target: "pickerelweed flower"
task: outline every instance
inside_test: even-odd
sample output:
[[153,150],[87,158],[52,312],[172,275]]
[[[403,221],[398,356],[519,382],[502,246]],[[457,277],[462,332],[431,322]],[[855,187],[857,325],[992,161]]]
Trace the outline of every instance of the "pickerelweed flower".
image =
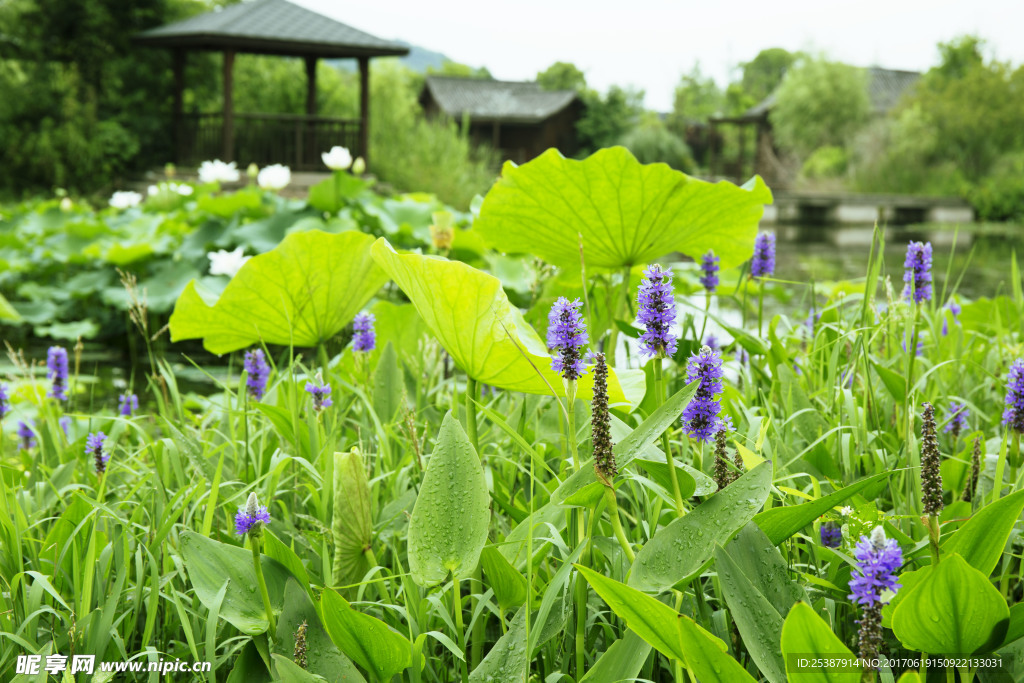
[[[958,317],[962,310],[960,305],[954,300],[950,300],[946,307],[953,317],[954,324],[961,325]],[[948,321],[947,316],[943,315],[942,333],[943,337],[948,335]]]
[[942,489],[942,481],[940,469],[941,460],[939,452],[933,405],[925,401],[923,405],[922,427],[921,464],[921,479],[922,501],[924,513],[928,515],[938,515],[943,508]]
[[330,397],[331,389],[330,384],[324,384],[320,373],[317,373],[316,382],[308,381],[304,390],[311,394],[313,400],[314,408],[318,413],[325,408],[330,407],[333,403]]
[[711,249],[702,257],[701,268],[703,274],[699,281],[709,294],[714,293],[719,283],[718,273],[720,260]]
[[574,381],[586,373],[582,349],[589,341],[585,322],[578,311],[582,305],[578,299],[571,302],[564,297],[559,297],[552,306],[549,315],[549,325],[547,333],[547,345],[554,353],[552,361],[552,370],[561,374],[566,380]]
[[87,436],[85,449],[86,455],[93,457],[97,473],[101,475],[105,473],[107,463],[109,462],[110,456],[104,449],[107,436],[102,432],[91,433]]
[[1007,391],[1005,402],[1007,407],[1003,414],[1003,419],[1002,423],[1018,433],[1024,433],[1024,358],[1018,358],[1012,365],[1009,371],[1007,381]]
[[7,386],[3,384],[0,384],[0,421],[10,412],[9,396],[7,392]]
[[859,621],[859,656],[869,660],[877,658],[882,641],[881,610],[900,586],[894,572],[903,564],[902,551],[895,540],[887,538],[881,525],[872,530],[870,537],[862,536],[855,549],[854,555],[857,561],[849,583],[852,601],[863,606],[862,617]]
[[981,436],[979,435],[973,440],[972,461],[972,465],[970,474],[962,495],[962,500],[968,502],[972,502],[980,476],[981,446]]
[[353,323],[354,332],[353,341],[353,350],[359,352],[365,353],[374,350],[375,346],[376,338],[374,326],[375,322],[375,316],[367,312],[361,312],[355,316]]
[[243,366],[246,373],[246,390],[248,395],[257,401],[261,400],[265,393],[270,371],[270,368],[261,349],[256,349],[245,353]]
[[257,183],[259,187],[265,190],[277,191],[282,189],[288,185],[291,181],[291,172],[289,167],[279,164],[272,164],[261,169],[258,174],[257,179]]
[[[924,342],[919,340],[916,347],[916,356],[918,357],[922,356],[924,347]],[[905,332],[903,339],[901,343],[901,347],[904,352],[907,352],[908,348],[907,336]]]
[[692,355],[688,363],[687,382],[699,381],[698,389],[682,413],[682,423],[684,431],[691,437],[709,443],[717,432],[726,429],[731,429],[731,420],[720,418],[721,406],[717,397],[722,391],[722,363],[720,355],[705,345],[697,354]]
[[825,521],[820,528],[820,542],[822,546],[830,548],[838,548],[842,543],[842,532],[841,528],[831,521]]
[[321,155],[323,163],[331,170],[347,170],[352,164],[352,157],[350,152],[347,148],[340,146],[334,146],[327,152],[323,152]]
[[609,485],[618,472],[613,452],[613,445],[610,429],[610,420],[607,381],[608,370],[604,354],[599,352],[593,355],[594,367],[593,377],[594,381],[592,404],[591,433],[592,446],[595,470],[599,478]]
[[137,395],[131,392],[124,392],[119,396],[118,409],[119,416],[130,417],[138,410],[139,404]]
[[676,318],[676,312],[672,280],[672,272],[664,270],[657,264],[652,264],[644,272],[644,278],[640,286],[637,299],[638,305],[637,322],[645,327],[645,332],[640,338],[641,354],[652,357],[662,354],[672,357],[677,347],[676,335],[671,330]]
[[752,258],[750,272],[752,277],[768,277],[773,275],[775,270],[776,240],[774,233],[759,233],[755,241],[754,253]]
[[709,347],[714,351],[720,351],[721,346],[716,336],[712,333],[707,336],[704,342],[704,345]]
[[951,416],[944,429],[945,433],[952,433],[954,439],[958,438],[960,434],[966,425],[966,421],[970,414],[970,412],[965,403],[954,401],[950,403],[949,412]]
[[910,242],[907,249],[904,265],[905,269],[904,279],[905,285],[902,296],[906,299],[912,299],[916,303],[921,303],[932,299],[932,277],[931,273],[932,261],[932,247],[930,242]]
[[64,415],[66,416],[62,416],[58,419],[58,423],[62,430],[66,438],[70,438],[70,429],[72,422],[71,417]]
[[236,531],[237,535],[243,535],[250,534],[254,536],[259,536],[262,531],[262,524],[269,524],[271,520],[267,507],[259,504],[257,496],[255,492],[250,492],[245,507],[240,507],[235,517]]
[[60,401],[67,400],[68,380],[68,359],[67,352],[63,347],[57,346],[53,346],[48,349],[47,358],[47,378],[53,383],[48,395]]
[[34,426],[34,422],[30,419],[23,421],[19,421],[17,431],[20,447],[25,450],[30,450],[37,444]]

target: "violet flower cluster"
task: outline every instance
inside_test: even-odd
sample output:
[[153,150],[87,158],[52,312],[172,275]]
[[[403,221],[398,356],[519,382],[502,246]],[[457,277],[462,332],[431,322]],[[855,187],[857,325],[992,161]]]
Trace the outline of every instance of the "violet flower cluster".
[[559,297],[552,306],[549,315],[549,325],[547,333],[547,346],[554,352],[551,369],[561,374],[566,380],[573,381],[585,374],[586,370],[582,349],[589,342],[585,323],[579,311],[582,304],[578,299],[571,301],[564,297]]
[[662,354],[669,357],[675,353],[677,346],[676,336],[671,329],[676,319],[676,312],[672,281],[673,277],[671,271],[662,270],[659,265],[653,264],[644,271],[644,278],[640,286],[637,299],[638,305],[637,322],[645,327],[645,332],[640,338],[641,354],[652,357]]
[[53,346],[48,349],[47,358],[47,377],[52,383],[51,388],[48,395],[60,401],[67,401],[68,377],[68,359],[67,352],[63,347]]
[[827,521],[820,526],[820,541],[822,546],[830,548],[839,548],[842,542],[842,532],[841,528],[831,521]]
[[369,352],[375,349],[376,337],[374,328],[375,318],[373,314],[364,312],[356,315],[353,322],[354,331],[353,344],[353,349],[358,352]]
[[856,546],[854,554],[857,562],[849,583],[852,601],[866,607],[883,603],[883,594],[887,591],[895,592],[900,586],[894,572],[903,564],[902,551],[895,539],[887,539],[883,526],[877,526],[869,536],[862,536]]
[[[956,301],[951,300],[946,307],[952,315],[954,324],[961,325],[958,317],[962,310],[961,306]],[[948,328],[948,318],[943,314],[943,322],[941,330],[942,336],[947,336],[949,331]]]
[[318,412],[334,404],[330,397],[331,389],[330,384],[323,383],[322,378],[318,372],[315,382],[309,380],[305,386],[305,391],[309,393],[313,399],[314,409]]
[[952,432],[954,438],[958,438],[960,434],[966,426],[966,421],[970,414],[970,412],[965,403],[961,402],[952,401],[949,408],[950,418],[943,431],[946,433]]
[[120,416],[130,417],[138,410],[139,404],[137,395],[130,392],[125,392],[119,396],[118,411]]
[[261,400],[265,393],[270,372],[270,368],[265,358],[263,351],[259,349],[245,352],[243,365],[247,376],[246,385],[247,394],[257,401]]
[[776,242],[776,236],[772,233],[760,233],[755,240],[754,253],[752,259],[750,272],[753,277],[768,277],[773,275],[775,270]]
[[267,507],[259,504],[258,499],[255,492],[251,492],[244,507],[240,507],[235,517],[236,533],[243,536],[247,534],[259,535],[261,532],[261,524],[269,524],[271,520]]
[[687,374],[687,383],[699,381],[698,387],[693,397],[682,412],[682,426],[688,436],[709,443],[718,431],[732,428],[731,421],[720,417],[721,406],[717,397],[722,391],[722,361],[720,355],[705,345],[689,359]]
[[6,385],[0,383],[0,419],[3,419],[10,411],[9,397]]
[[931,273],[932,261],[932,246],[930,242],[910,242],[907,249],[904,265],[905,269],[903,297],[907,300],[913,298],[914,303],[921,303],[932,299],[932,277]]
[[1003,414],[1003,424],[1020,433],[1024,433],[1024,358],[1019,358],[1011,366],[1007,380],[1007,391],[1005,402],[1007,407]]
[[718,275],[720,258],[715,255],[713,251],[709,250],[702,258],[701,267],[703,274],[699,281],[706,290],[709,295],[714,292],[719,283],[719,279]]
[[33,421],[30,419],[26,421],[19,421],[17,431],[20,447],[25,450],[30,450],[37,444]]
[[103,432],[92,433],[87,436],[85,449],[86,455],[93,457],[97,473],[104,474],[111,455],[104,451],[106,436]]

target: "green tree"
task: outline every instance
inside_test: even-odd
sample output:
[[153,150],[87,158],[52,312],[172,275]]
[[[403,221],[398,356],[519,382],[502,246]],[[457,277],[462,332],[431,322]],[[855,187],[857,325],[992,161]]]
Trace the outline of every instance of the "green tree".
[[690,72],[683,75],[675,90],[673,109],[668,118],[668,128],[680,135],[684,133],[689,122],[703,122],[713,116],[722,112],[725,102],[725,96],[713,78],[702,73],[699,63],[696,63]]
[[683,140],[668,129],[666,125],[655,112],[647,112],[642,115],[640,122],[619,139],[618,143],[630,150],[638,160],[644,163],[662,162],[678,170],[689,172],[694,171],[695,163],[690,150]]
[[762,101],[780,85],[786,73],[802,54],[792,53],[782,48],[768,48],[760,51],[750,62],[741,63],[742,75],[740,82],[742,90],[756,102]]
[[643,110],[643,91],[613,85],[603,97],[594,90],[586,90],[581,95],[585,105],[585,112],[577,124],[577,131],[582,151],[587,152],[616,144],[636,123]]
[[575,90],[579,92],[586,90],[587,85],[584,73],[571,63],[558,61],[554,63],[545,70],[538,73],[536,79],[542,88],[546,90]]
[[853,136],[869,119],[871,106],[867,90],[867,76],[865,71],[842,63],[829,61],[823,58],[810,58],[802,61],[787,72],[777,91],[777,101],[769,116],[777,141],[782,147],[805,157],[818,148],[824,146],[846,147]]
[[449,60],[442,63],[441,68],[428,67],[427,71],[427,75],[451,76],[455,77],[485,79],[489,79],[493,78],[487,67],[473,67],[460,63]]

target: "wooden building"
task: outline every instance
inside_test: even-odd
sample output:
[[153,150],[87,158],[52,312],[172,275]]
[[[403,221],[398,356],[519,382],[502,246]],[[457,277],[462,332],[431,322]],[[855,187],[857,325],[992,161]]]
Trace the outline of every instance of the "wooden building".
[[[286,0],[250,0],[140,33],[134,39],[140,45],[170,49],[173,53],[174,95],[171,125],[177,164],[192,165],[213,158],[261,165],[283,163],[295,170],[324,170],[320,154],[335,145],[345,146],[370,163],[369,136],[369,59],[378,56],[406,56],[408,48],[398,43],[381,39]],[[306,113],[302,115],[233,111],[233,64],[237,52],[302,58],[305,62],[307,85]],[[360,77],[360,114],[358,120],[317,116],[316,105],[316,65],[319,58],[351,58],[357,60]],[[189,51],[214,51],[223,53],[223,109],[219,112],[184,113],[183,108],[185,62]]]
[[534,82],[514,82],[485,79],[428,76],[419,99],[426,116],[447,116],[460,124],[468,120],[470,138],[476,144],[487,143],[498,152],[502,159],[522,163],[553,147],[559,149],[564,156],[571,156],[579,150],[576,125],[585,107],[577,92],[570,90],[547,91]]

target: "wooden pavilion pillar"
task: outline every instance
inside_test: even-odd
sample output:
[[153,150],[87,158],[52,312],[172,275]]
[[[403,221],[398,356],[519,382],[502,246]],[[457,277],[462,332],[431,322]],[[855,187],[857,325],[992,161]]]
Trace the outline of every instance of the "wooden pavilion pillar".
[[317,103],[316,99],[317,95],[316,70],[318,58],[315,56],[306,56],[305,61],[307,84],[306,115],[311,117],[316,115],[317,111]]
[[369,168],[370,162],[368,155],[369,125],[369,101],[370,97],[369,78],[369,57],[364,56],[358,58],[360,81],[360,118],[359,145],[358,156],[362,157],[367,169]]
[[228,162],[234,161],[234,118],[233,95],[233,66],[235,55],[234,50],[225,50],[223,54],[223,106],[222,125],[223,161]]
[[183,113],[183,97],[184,83],[185,53],[182,48],[173,49],[172,59],[173,81],[172,129],[173,161],[180,164],[184,158]]
[[[297,142],[295,168],[300,169],[316,166],[316,161],[319,157],[318,143],[316,134],[317,126],[310,120],[299,122],[297,130]],[[306,115],[309,119],[315,116],[317,112],[317,104],[316,99],[317,93],[316,78],[317,56],[306,56],[305,61],[305,66],[307,82]]]
[[708,157],[709,175],[714,179],[718,174],[718,157],[716,144],[717,134],[717,122],[712,118],[709,123],[708,144]]

